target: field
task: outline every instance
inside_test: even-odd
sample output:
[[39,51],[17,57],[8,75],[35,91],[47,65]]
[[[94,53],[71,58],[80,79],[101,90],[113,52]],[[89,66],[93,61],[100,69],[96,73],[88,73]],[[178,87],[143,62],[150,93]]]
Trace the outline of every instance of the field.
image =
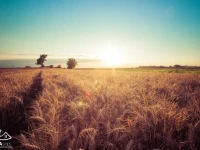
[[8,133],[12,136],[12,145],[13,149],[42,150],[139,150],[151,150],[155,149],[172,150],[200,150],[200,75],[198,70],[187,71],[175,70],[160,70],[152,71],[143,69],[134,70],[118,69],[78,70],[56,69],[5,69],[0,71],[0,129]]

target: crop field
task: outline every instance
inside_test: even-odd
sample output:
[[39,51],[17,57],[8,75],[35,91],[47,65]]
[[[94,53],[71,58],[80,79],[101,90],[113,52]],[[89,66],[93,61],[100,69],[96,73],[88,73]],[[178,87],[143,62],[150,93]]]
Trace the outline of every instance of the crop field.
[[0,129],[5,132],[9,133],[12,137],[11,145],[13,149],[34,150],[154,150],[200,150],[200,74],[195,72],[189,73],[186,71],[181,72],[171,71],[129,71],[121,69],[115,70],[90,70],[46,69],[6,69],[0,71]]

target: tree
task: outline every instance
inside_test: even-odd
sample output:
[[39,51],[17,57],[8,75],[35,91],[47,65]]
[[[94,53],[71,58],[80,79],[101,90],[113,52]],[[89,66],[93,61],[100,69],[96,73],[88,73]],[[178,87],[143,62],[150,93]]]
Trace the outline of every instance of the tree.
[[62,68],[61,65],[59,65],[55,68]]
[[68,69],[72,69],[75,68],[76,64],[77,66],[77,61],[73,58],[69,58],[67,62],[67,67]]
[[40,55],[40,58],[37,59],[36,65],[41,65],[41,67],[46,67],[44,65],[44,61],[46,61],[46,59],[47,55],[45,54]]

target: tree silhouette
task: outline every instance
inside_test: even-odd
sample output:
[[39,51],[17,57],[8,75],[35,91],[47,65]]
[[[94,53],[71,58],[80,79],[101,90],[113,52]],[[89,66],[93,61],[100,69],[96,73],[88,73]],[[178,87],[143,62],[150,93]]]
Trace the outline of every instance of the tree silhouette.
[[72,69],[75,68],[76,64],[77,66],[77,61],[73,58],[69,58],[67,62],[67,67],[68,69]]
[[61,65],[59,65],[55,68],[62,68]]
[[46,59],[47,55],[45,54],[40,55],[40,58],[37,59],[36,65],[41,65],[41,67],[46,67],[44,65],[44,61],[46,61]]

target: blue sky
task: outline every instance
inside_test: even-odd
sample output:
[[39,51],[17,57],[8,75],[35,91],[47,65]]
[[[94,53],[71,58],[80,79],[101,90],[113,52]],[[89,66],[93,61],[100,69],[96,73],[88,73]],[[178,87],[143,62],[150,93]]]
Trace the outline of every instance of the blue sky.
[[[172,65],[176,64],[189,65],[200,65],[200,8],[200,0],[110,0],[22,0],[18,1],[14,0],[0,0],[0,59],[19,59],[36,58],[43,53],[49,54],[49,58],[79,57],[87,59],[99,59],[102,54],[106,51],[112,51],[113,54],[118,50],[124,59],[123,66],[145,65]],[[105,48],[108,44],[110,48]]]

